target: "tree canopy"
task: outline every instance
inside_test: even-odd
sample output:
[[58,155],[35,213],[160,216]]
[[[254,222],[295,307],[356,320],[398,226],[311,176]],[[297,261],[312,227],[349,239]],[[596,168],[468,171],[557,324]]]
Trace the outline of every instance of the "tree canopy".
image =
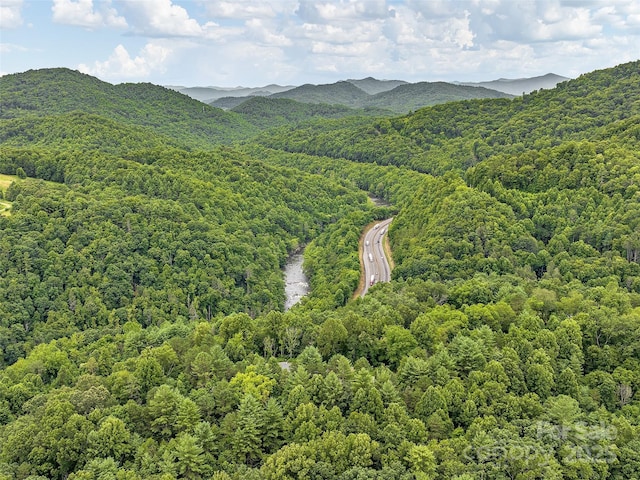
[[[514,99],[471,100],[429,107],[401,117],[356,117],[302,121],[294,114],[257,126],[256,111],[222,112],[156,85],[110,85],[63,68],[0,77],[0,188],[3,211],[0,220],[0,479],[407,479],[627,479],[640,477],[640,144],[640,62],[631,62]],[[359,279],[358,241],[365,224],[394,216],[388,233],[395,266],[392,282],[375,285],[364,298],[350,299]],[[284,313],[283,267],[289,253],[306,245],[304,264],[312,292],[299,304]],[[391,206],[375,206],[368,195],[387,201]]]

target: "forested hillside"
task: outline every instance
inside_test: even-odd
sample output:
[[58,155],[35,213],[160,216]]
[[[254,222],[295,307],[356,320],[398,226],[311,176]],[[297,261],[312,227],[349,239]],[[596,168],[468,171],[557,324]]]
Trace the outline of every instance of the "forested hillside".
[[528,150],[539,150],[559,145],[567,141],[589,140],[605,137],[620,126],[637,124],[640,110],[637,94],[640,82],[639,63],[634,62],[611,69],[594,72],[572,81],[563,83],[553,90],[544,90],[511,100],[474,100],[444,104],[422,109],[411,115],[370,122],[355,128],[347,121],[318,122],[305,128],[284,129],[277,135],[271,132],[258,140],[263,144],[279,149],[380,164],[406,166],[421,172],[439,174],[449,170],[461,170],[498,153],[518,153]]
[[172,90],[151,84],[126,84],[112,85],[76,71],[60,68],[30,71],[22,74],[4,75],[0,84],[0,119],[28,118],[34,116],[39,118],[77,111],[94,114],[116,121],[128,126],[147,127],[160,134],[167,135],[188,145],[202,147],[218,143],[227,143],[255,132],[255,128],[235,114],[211,107]]
[[351,117],[381,117],[394,115],[391,111],[380,108],[354,109],[341,105],[334,105],[307,103],[298,102],[290,99],[278,98],[255,97],[248,99],[238,99],[243,101],[230,109],[234,112],[240,114],[246,121],[262,129],[268,129],[285,125],[297,125],[301,123],[320,118],[325,119]]
[[486,88],[480,87],[461,86],[443,82],[420,82],[411,84],[401,85],[391,90],[378,93],[367,99],[364,105],[370,107],[386,108],[398,114],[409,112],[427,106],[468,99],[489,98],[510,98],[510,95]]
[[427,82],[409,83],[401,81],[382,81],[370,78],[359,80],[350,80],[337,82],[333,84],[317,85],[307,84],[275,93],[258,91],[251,97],[238,95],[234,96],[218,97],[209,103],[215,107],[231,109],[259,96],[272,101],[288,99],[304,104],[319,105],[321,110],[315,109],[315,116],[320,116],[323,110],[330,114],[324,118],[335,118],[330,109],[344,108],[365,109],[371,112],[378,111],[379,116],[387,116],[388,112],[403,114],[427,106],[468,99],[489,98],[512,98],[511,94],[478,86],[468,86],[443,82]]
[[[297,116],[264,109],[270,118],[261,123],[256,112],[223,112],[205,107],[210,123],[191,122],[182,114],[171,126],[165,112],[202,112],[202,103],[146,85],[114,86],[65,71],[30,72],[1,78],[0,186],[11,210],[0,218],[0,479],[333,479],[337,480],[640,479],[640,164],[640,62],[630,62],[518,98],[451,102],[398,117],[324,119],[298,123]],[[395,266],[391,283],[375,285],[363,299],[349,300],[359,278],[358,241],[365,224],[394,215],[389,234]],[[313,290],[302,303],[284,313],[282,269],[287,254],[306,242],[305,265]],[[390,201],[392,208],[373,207],[367,193]]]
[[352,79],[346,80],[350,83],[361,89],[367,93],[372,95],[391,90],[398,86],[406,84],[407,82],[400,80],[379,80],[371,77],[360,79]]
[[357,106],[369,97],[368,93],[349,82],[345,81],[341,81],[333,84],[319,85],[306,84],[283,92],[279,92],[270,96],[273,98],[285,98],[307,103],[338,104],[353,107]]
[[547,75],[528,78],[508,79],[503,78],[491,81],[475,82],[460,82],[461,85],[478,86],[499,91],[518,96],[524,93],[529,93],[535,90],[544,89],[550,89],[555,87],[559,83],[569,80],[569,78],[557,75],[552,73],[545,74]]

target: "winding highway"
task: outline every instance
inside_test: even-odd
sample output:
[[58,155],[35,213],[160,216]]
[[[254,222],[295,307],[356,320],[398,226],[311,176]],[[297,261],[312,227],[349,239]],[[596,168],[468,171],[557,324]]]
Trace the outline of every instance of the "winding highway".
[[391,278],[391,269],[383,247],[383,239],[392,220],[391,218],[379,222],[374,227],[367,231],[364,238],[363,247],[361,254],[361,260],[364,266],[365,282],[361,295],[364,296],[372,285],[381,282],[388,282]]

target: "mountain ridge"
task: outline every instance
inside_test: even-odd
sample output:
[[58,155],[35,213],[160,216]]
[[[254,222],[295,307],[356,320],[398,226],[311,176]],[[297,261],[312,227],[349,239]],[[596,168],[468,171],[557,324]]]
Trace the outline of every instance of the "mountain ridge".
[[509,79],[511,78],[501,78],[489,81],[473,82],[453,82],[460,85],[479,87],[483,87],[499,91],[513,95],[518,95],[530,93],[535,90],[544,89],[550,89],[555,87],[560,83],[570,80],[570,78],[551,73],[540,76]]
[[[512,79],[506,78],[477,82],[451,81],[447,82],[439,81],[426,81],[410,82],[402,80],[380,80],[371,76],[360,79],[348,79],[328,84],[318,84],[308,83],[301,85],[291,85],[283,86],[276,84],[272,84],[256,87],[220,87],[214,86],[204,87],[166,86],[204,102],[213,105],[216,100],[227,97],[268,96],[261,92],[281,93],[305,86],[321,86],[334,85],[341,82],[348,82],[369,94],[373,95],[392,90],[401,85],[411,85],[429,83],[445,83],[454,85],[473,86],[479,86],[513,95],[518,95],[542,88],[553,88],[556,84],[570,79],[553,73],[548,73],[544,75]],[[520,85],[525,86],[524,91]]]
[[[282,92],[266,96],[266,98],[285,98],[304,103],[336,105],[342,105],[352,108],[360,109],[367,108],[381,108],[398,114],[402,114],[428,106],[451,101],[457,101],[475,98],[511,98],[509,94],[486,88],[457,85],[445,82],[425,82],[413,83],[389,81],[385,83],[374,79],[365,79],[360,84],[369,91],[378,93],[371,94],[356,85],[350,80],[321,85],[307,84]],[[227,96],[214,101],[210,105],[222,108],[234,108],[244,102],[246,97],[239,97]]]
[[24,73],[7,75],[0,78],[0,119],[20,118],[31,114],[39,117],[69,113],[77,110],[110,118],[127,124],[152,128],[160,134],[169,134],[175,138],[205,146],[217,141],[227,141],[235,136],[255,131],[255,127],[244,121],[239,115],[206,105],[186,95],[164,87],[149,83],[125,83],[114,85],[74,70],[63,68],[32,70]]

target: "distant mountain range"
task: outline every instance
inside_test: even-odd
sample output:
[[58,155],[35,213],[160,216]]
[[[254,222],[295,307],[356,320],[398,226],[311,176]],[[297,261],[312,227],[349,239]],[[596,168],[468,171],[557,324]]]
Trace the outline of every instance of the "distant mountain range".
[[[272,99],[288,99],[303,103],[335,105],[341,105],[356,109],[370,109],[385,110],[390,113],[401,114],[424,107],[447,102],[476,98],[510,98],[511,95],[481,87],[473,87],[441,82],[430,82],[410,83],[395,81],[380,81],[373,79],[364,79],[358,83],[369,91],[364,90],[350,81],[342,81],[331,84],[315,85],[307,84],[284,91],[268,95]],[[248,97],[224,97],[209,103],[213,106],[225,109],[232,109],[256,95]],[[378,92],[373,95],[367,92]]]
[[559,83],[569,80],[569,78],[557,75],[552,73],[545,74],[547,75],[528,78],[512,79],[508,79],[502,78],[497,80],[473,83],[471,82],[453,82],[456,84],[461,85],[483,87],[499,91],[513,95],[521,95],[524,93],[529,93],[535,90],[542,89],[549,89],[553,88]]
[[282,92],[296,87],[294,86],[283,86],[273,84],[262,87],[242,87],[228,88],[211,86],[205,87],[165,86],[168,88],[180,92],[204,103],[211,103],[219,98],[230,97],[268,96],[272,94]]
[[361,89],[367,93],[372,95],[391,90],[401,85],[407,84],[408,82],[400,80],[378,80],[372,77],[368,77],[363,79],[358,80],[350,79],[346,81]]
[[387,109],[397,113],[406,113],[424,107],[448,102],[479,98],[511,98],[511,95],[482,87],[475,87],[456,85],[444,82],[421,82],[400,85],[393,89],[370,96],[360,108],[373,107]]
[[[264,97],[294,89],[299,87],[294,85],[284,86],[273,84],[260,87],[237,87],[229,88],[212,86],[204,87],[190,87],[170,85],[166,85],[165,87],[182,93],[202,102],[211,104],[215,101],[222,98],[233,98],[254,97],[259,96]],[[345,81],[359,88],[369,95],[373,95],[390,90],[400,85],[409,83],[401,80],[380,80],[370,77],[361,79],[350,79]]]
[[400,80],[379,80],[371,77],[341,81],[331,84],[288,86],[272,84],[261,87],[248,88],[244,87],[227,88],[215,87],[189,87],[171,86],[167,87],[218,108],[233,109],[249,99],[257,97],[265,97],[295,100],[302,103],[341,105],[357,109],[383,109],[393,113],[407,113],[418,108],[448,102],[476,98],[507,98],[536,90],[552,88],[569,78],[550,73],[543,76],[517,79],[501,79],[484,82],[425,82],[411,83]]
[[315,103],[338,104],[353,107],[359,107],[371,96],[363,90],[349,82],[345,81],[340,81],[335,83],[319,85],[307,84],[282,92],[270,95],[275,98],[286,98],[298,101],[304,103]]

